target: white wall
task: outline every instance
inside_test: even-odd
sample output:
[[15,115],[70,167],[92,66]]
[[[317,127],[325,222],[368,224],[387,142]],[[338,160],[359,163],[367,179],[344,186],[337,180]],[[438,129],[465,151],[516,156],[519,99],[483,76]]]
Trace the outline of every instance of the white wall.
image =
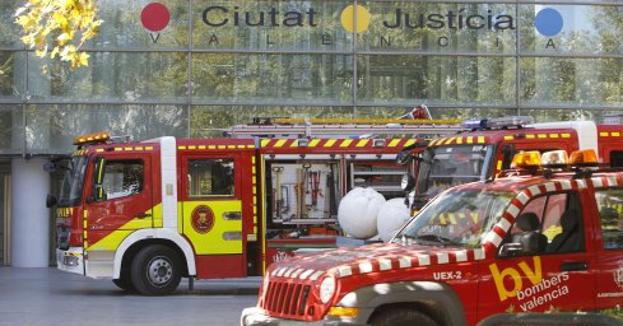
[[43,170],[44,159],[12,159],[12,249],[12,267],[48,267],[49,263],[50,214],[45,205],[46,196],[50,188],[50,175]]

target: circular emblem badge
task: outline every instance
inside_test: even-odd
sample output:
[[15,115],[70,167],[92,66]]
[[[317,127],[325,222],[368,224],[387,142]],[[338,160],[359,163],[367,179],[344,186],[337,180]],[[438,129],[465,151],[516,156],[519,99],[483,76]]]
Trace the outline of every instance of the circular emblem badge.
[[207,233],[213,228],[214,224],[214,214],[212,210],[206,206],[202,205],[196,207],[192,212],[191,216],[192,220],[192,225],[195,231],[199,233]]

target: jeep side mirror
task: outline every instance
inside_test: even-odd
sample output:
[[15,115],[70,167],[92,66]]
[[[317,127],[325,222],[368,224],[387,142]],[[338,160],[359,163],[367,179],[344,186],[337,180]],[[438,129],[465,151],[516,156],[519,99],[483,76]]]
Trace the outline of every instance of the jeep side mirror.
[[410,162],[413,158],[413,156],[411,152],[413,150],[409,149],[405,149],[401,151],[396,155],[396,162],[399,164],[404,165]]
[[57,198],[53,195],[51,194],[47,194],[46,201],[46,206],[47,208],[51,208],[57,205]]
[[499,255],[503,257],[509,257],[516,256],[522,254],[523,250],[521,243],[506,243],[501,246],[499,251]]

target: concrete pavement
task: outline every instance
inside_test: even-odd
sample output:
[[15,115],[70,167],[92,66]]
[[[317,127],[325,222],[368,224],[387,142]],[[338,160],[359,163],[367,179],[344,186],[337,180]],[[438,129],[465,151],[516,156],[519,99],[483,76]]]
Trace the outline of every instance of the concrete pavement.
[[178,326],[195,325],[238,325],[240,313],[243,308],[255,305],[260,278],[252,278],[228,280],[195,281],[195,290],[190,293],[187,289],[187,282],[184,280],[174,295],[163,297],[144,297],[126,293],[116,288],[110,280],[95,280],[75,275],[60,272],[53,268],[35,269],[24,269],[0,267],[0,325],[170,325]]

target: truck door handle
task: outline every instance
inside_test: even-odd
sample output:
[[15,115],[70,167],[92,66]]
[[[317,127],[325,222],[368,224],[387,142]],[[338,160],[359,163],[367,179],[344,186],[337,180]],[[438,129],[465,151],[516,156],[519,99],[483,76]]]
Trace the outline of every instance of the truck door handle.
[[589,265],[585,262],[570,262],[566,263],[562,263],[560,267],[561,271],[584,271],[588,270]]
[[143,219],[149,217],[153,216],[152,215],[147,213],[140,213],[136,215],[135,214],[134,218]]
[[241,220],[242,216],[241,212],[226,212],[222,215],[225,220]]

